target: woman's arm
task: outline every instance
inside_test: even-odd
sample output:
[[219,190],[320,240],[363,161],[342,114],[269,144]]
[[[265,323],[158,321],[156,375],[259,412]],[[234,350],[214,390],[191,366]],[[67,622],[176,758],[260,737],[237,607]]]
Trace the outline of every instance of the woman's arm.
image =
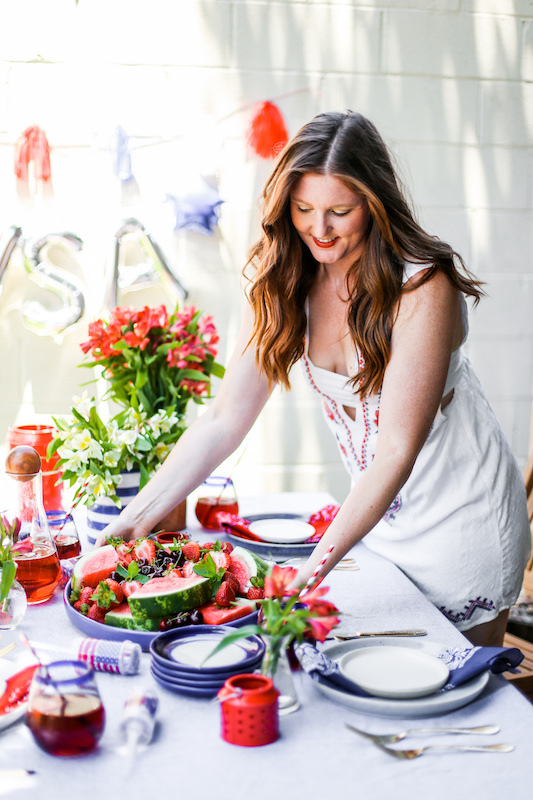
[[252,426],[267,400],[269,395],[268,381],[258,370],[255,361],[255,347],[247,347],[252,328],[252,311],[246,303],[241,329],[235,349],[218,392],[208,409],[182,435],[161,467],[139,494],[130,502],[116,519],[98,537],[96,546],[102,546],[108,536],[117,536],[128,540],[147,535],[159,521],[205,479],[226,458],[235,450]]
[[442,399],[452,350],[457,343],[460,321],[458,293],[443,273],[438,272],[432,279],[415,290],[403,293],[391,338],[391,357],[385,373],[380,400],[379,429],[375,458],[351,491],[334,520],[299,573],[294,585],[307,581],[329,547],[334,544],[334,550],[321,571],[321,575],[327,574],[345,553],[359,541],[379,522],[410,475],[418,454],[426,439]]

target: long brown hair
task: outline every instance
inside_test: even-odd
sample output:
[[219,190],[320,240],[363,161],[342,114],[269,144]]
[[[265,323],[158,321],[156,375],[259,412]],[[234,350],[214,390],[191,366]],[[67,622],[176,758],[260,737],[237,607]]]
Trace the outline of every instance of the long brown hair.
[[[350,293],[348,321],[351,337],[365,362],[359,373],[351,378],[352,386],[363,396],[379,391],[390,355],[390,336],[401,293],[416,288],[442,269],[456,289],[478,300],[482,294],[479,283],[466,270],[462,258],[447,244],[425,232],[415,220],[401,190],[386,146],[374,125],[360,114],[331,112],[318,115],[301,129],[280,153],[263,192],[262,236],[252,248],[244,272],[253,266],[254,272],[250,279],[249,298],[254,314],[254,325],[250,343],[256,347],[257,363],[269,379],[290,388],[289,370],[303,354],[306,324],[305,301],[315,280],[319,266],[293,226],[290,214],[290,193],[299,179],[306,173],[333,175],[366,198],[370,214],[367,238],[362,255],[349,270],[346,285],[355,287]],[[405,261],[430,265],[408,288],[402,286]]]

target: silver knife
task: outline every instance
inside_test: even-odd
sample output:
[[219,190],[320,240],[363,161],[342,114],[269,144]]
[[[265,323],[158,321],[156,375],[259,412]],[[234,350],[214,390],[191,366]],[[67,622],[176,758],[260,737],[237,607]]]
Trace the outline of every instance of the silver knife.
[[341,634],[331,634],[326,637],[327,640],[345,641],[369,637],[392,636],[406,637],[423,636],[427,635],[426,630],[398,630],[394,631],[370,632],[361,632]]

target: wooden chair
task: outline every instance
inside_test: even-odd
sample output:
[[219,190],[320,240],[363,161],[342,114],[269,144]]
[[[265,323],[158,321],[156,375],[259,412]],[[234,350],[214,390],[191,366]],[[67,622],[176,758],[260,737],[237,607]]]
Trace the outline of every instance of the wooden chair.
[[[506,677],[533,703],[533,643],[507,632],[504,638],[504,646],[511,647],[518,647],[526,657],[519,667],[519,672],[515,674],[507,673]],[[526,488],[529,517],[532,529],[532,545],[533,543],[533,452],[524,471],[524,477]],[[525,569],[523,587],[525,593],[533,600],[533,546],[532,555]]]

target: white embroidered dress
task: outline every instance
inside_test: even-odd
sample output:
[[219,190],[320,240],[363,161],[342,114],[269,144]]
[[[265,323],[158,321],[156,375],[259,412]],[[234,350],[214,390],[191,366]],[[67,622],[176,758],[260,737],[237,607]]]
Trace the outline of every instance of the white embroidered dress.
[[[514,603],[520,591],[531,540],[523,481],[509,446],[467,358],[460,346],[452,355],[443,397],[454,389],[453,397],[444,410],[439,409],[409,478],[382,519],[363,539],[368,548],[392,560],[461,631],[489,621]],[[302,364],[306,379],[320,397],[326,421],[337,441],[341,456],[354,484],[374,457],[379,427],[379,394],[362,400],[353,391],[345,376],[314,366],[308,357],[308,332]],[[467,304],[461,295],[464,342],[468,332]],[[408,265],[404,271],[404,282],[422,269],[424,265]],[[355,421],[346,413],[344,406],[355,409]]]

